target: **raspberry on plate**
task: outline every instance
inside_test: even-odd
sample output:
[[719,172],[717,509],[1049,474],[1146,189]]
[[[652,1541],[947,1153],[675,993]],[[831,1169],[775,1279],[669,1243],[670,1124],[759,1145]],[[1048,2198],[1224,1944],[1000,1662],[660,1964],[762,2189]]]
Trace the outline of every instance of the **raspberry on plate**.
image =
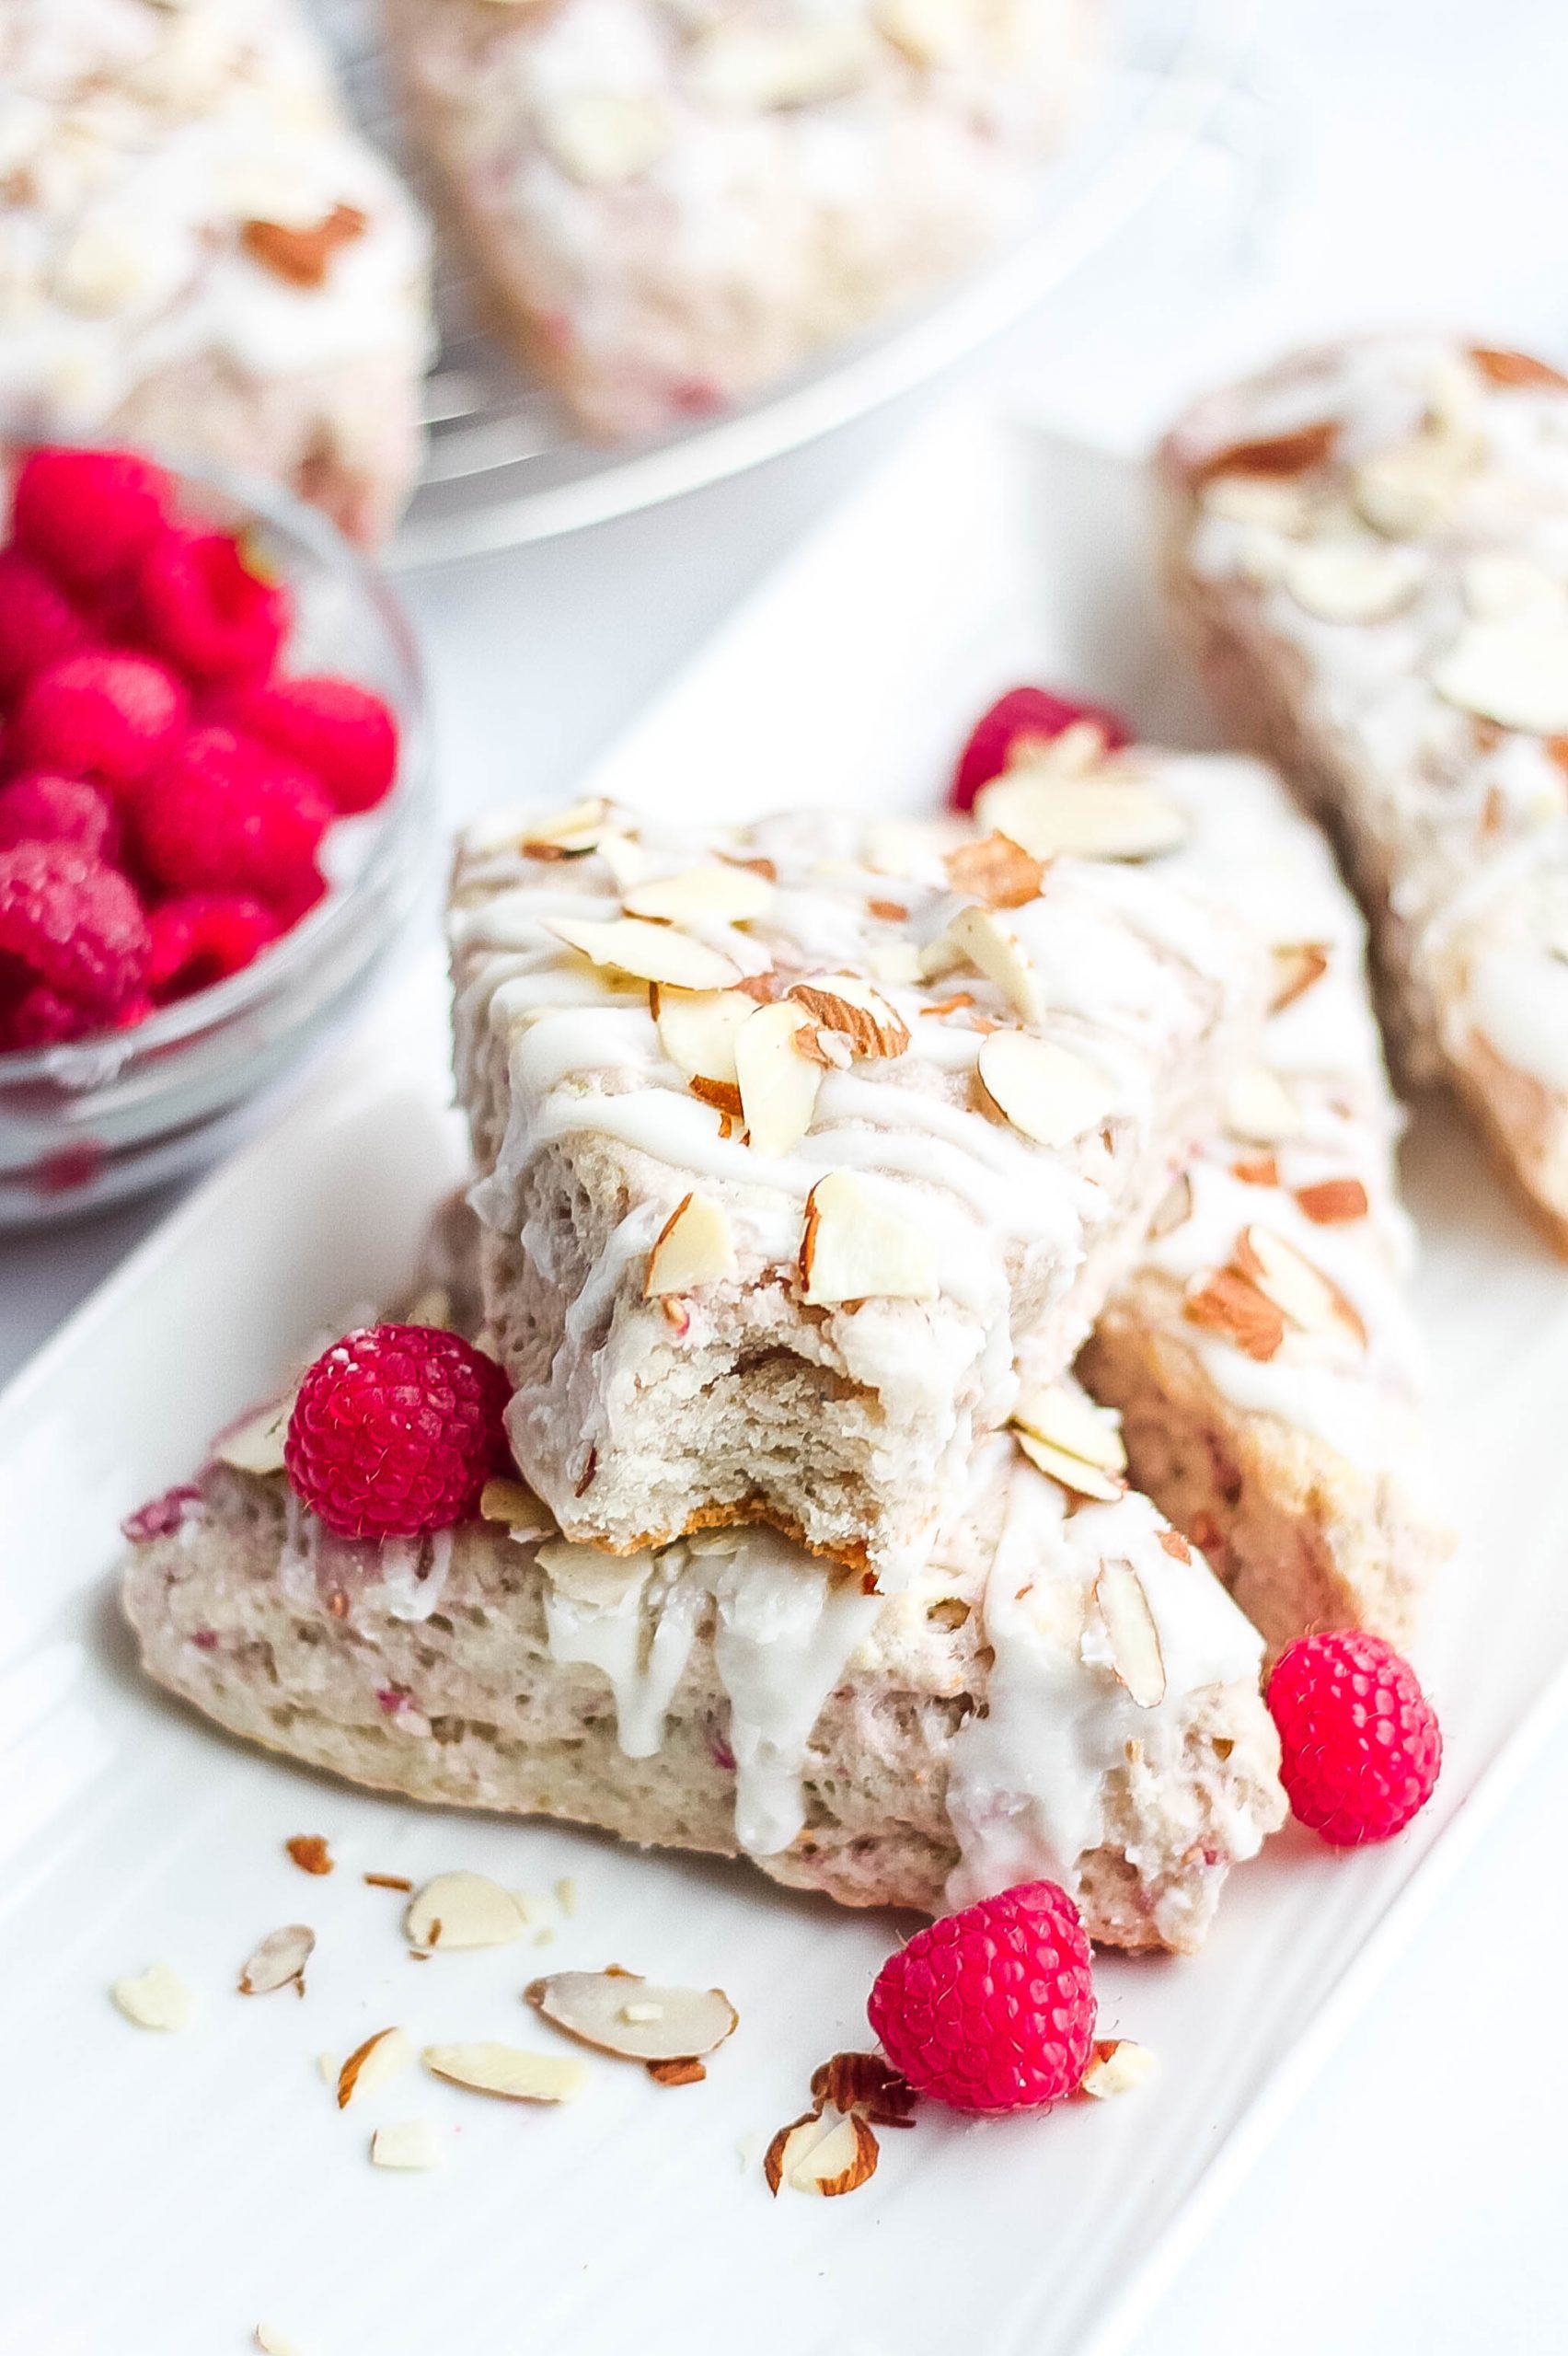
[[980,717],[961,755],[949,793],[950,806],[963,813],[970,810],[982,788],[1007,769],[1020,744],[1046,744],[1078,722],[1090,722],[1100,730],[1108,749],[1116,749],[1131,742],[1129,729],[1116,713],[1093,702],[1066,699],[1034,686],[1023,686],[1006,692]]
[[251,567],[240,539],[232,534],[168,532],[152,548],[142,567],[140,580],[143,621],[156,648],[193,681],[228,682],[261,678],[276,661],[291,621],[291,601],[286,588]]
[[1017,1886],[927,1925],[882,1966],[868,2004],[868,2017],[890,2061],[920,2093],[968,2112],[998,2113],[1041,2107],[1075,2092],[1090,2058],[1096,2013],[1089,1942],[1073,1899],[1054,1882],[1039,1881]]
[[1302,1637],[1284,1649],[1269,1679],[1265,1699],[1282,1739],[1281,1778],[1296,1817],[1333,1846],[1351,1847],[1388,1839],[1402,1829],[1427,1802],[1439,1777],[1443,1745],[1436,1717],[1408,1662],[1385,1639],[1362,1630]]
[[382,1322],[347,1334],[314,1362],[303,1380],[291,1414],[285,1445],[285,1465],[294,1491],[332,1532],[348,1539],[410,1536],[451,1526],[475,1511],[486,1479],[507,1458],[503,1415],[512,1392],[502,1369],[459,1336],[444,1330]]
[[13,498],[12,532],[16,543],[59,583],[77,590],[94,590],[135,565],[162,532],[171,485],[160,468],[128,450],[46,447],[30,451],[17,471]]
[[134,798],[133,821],[137,848],[148,872],[165,891],[174,893],[226,892],[256,896],[272,905],[296,903],[316,875],[316,856],[332,813],[323,794],[307,775],[228,729],[214,726],[195,730]]
[[114,807],[105,793],[87,782],[35,771],[14,778],[0,788],[0,849],[23,841],[70,841],[94,857],[115,862],[118,826]]
[[98,779],[113,787],[130,785],[145,776],[177,740],[186,720],[188,699],[184,687],[163,663],[134,653],[99,650],[70,656],[36,674],[25,690],[17,714],[17,754],[26,765],[63,775]]
[[69,843],[24,842],[0,852],[0,975],[25,992],[39,983],[84,1013],[83,1030],[110,1019],[142,986],[149,948],[146,922],[133,889],[124,877]]
[[86,630],[79,614],[61,588],[32,560],[15,548],[0,549],[0,695],[11,695],[40,669],[80,650],[86,643]]
[[280,677],[236,690],[225,702],[224,715],[236,727],[309,770],[320,782],[339,813],[348,814],[367,811],[384,799],[394,780],[398,753],[397,723],[384,699],[349,679],[325,675]]

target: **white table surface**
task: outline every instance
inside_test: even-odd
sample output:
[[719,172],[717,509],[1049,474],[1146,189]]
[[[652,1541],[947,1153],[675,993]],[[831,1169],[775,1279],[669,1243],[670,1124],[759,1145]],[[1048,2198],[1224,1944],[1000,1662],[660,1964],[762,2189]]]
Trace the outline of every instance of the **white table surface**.
[[[1258,73],[1279,182],[1262,192],[1221,156],[1200,158],[1095,268],[972,372],[1050,424],[1134,449],[1192,387],[1288,341],[1365,319],[1454,319],[1504,341],[1568,354],[1568,10],[1542,0],[1267,0]],[[1551,1759],[1483,1859],[1469,1869],[1271,2152],[1175,2282],[1136,2356],[1225,2356],[1267,2345],[1272,2356],[1414,2356],[1416,2351],[1539,2351],[1568,2347],[1568,2238],[1562,2224],[1568,2048],[1552,2027],[1568,1910],[1557,1826],[1568,1809],[1568,1757]],[[432,680],[446,797],[455,816],[502,792],[568,789],[575,774],[745,589],[905,429],[927,396],[819,447],[688,502],[566,541],[409,583]],[[160,1215],[157,1202],[0,1250],[0,1378],[9,1373]]]

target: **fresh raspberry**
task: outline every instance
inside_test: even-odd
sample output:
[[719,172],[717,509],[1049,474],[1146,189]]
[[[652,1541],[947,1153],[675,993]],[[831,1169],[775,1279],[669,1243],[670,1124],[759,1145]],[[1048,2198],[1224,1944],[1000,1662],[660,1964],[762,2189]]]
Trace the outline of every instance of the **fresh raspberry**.
[[236,894],[206,893],[174,898],[151,911],[148,919],[150,948],[146,978],[150,991],[159,1002],[190,995],[242,969],[276,938],[280,929],[277,916],[257,900]]
[[1283,1651],[1269,1679],[1266,1700],[1279,1732],[1282,1749],[1281,1776],[1295,1816],[1333,1846],[1352,1847],[1389,1838],[1408,1823],[1431,1796],[1440,1772],[1442,1747],[1439,1725],[1412,1668],[1387,1641],[1370,1633],[1352,1631],[1298,1638]]
[[502,1369],[456,1334],[437,1329],[383,1322],[351,1333],[318,1357],[306,1374],[291,1414],[285,1445],[287,1473],[297,1495],[334,1533],[350,1539],[410,1535],[449,1526],[475,1511],[485,1480],[505,1456],[503,1416],[511,1388]]
[[50,447],[34,450],[24,459],[15,482],[12,525],[15,542],[63,585],[79,590],[93,589],[134,566],[163,531],[171,486],[167,476],[146,459],[127,451]]
[[124,877],[70,844],[25,842],[0,852],[0,973],[10,995],[40,984],[100,1022],[141,987],[149,949],[146,922],[133,890]]
[[192,731],[175,754],[136,794],[132,815],[137,849],[150,875],[169,893],[227,892],[290,904],[309,888],[318,848],[331,814],[324,796],[306,775],[225,728],[211,727]]
[[948,797],[951,806],[962,812],[971,810],[981,789],[1007,768],[1014,745],[1020,739],[1049,741],[1079,721],[1093,722],[1101,730],[1110,749],[1130,743],[1130,732],[1118,715],[1099,704],[1063,698],[1036,687],[1023,686],[1008,691],[984,713],[975,725],[961,755]]
[[65,841],[112,865],[117,849],[118,824],[114,806],[100,790],[86,782],[34,770],[13,779],[0,789],[0,849],[22,841]]
[[6,1051],[23,1052],[74,1040],[102,1025],[102,1015],[68,999],[40,982],[0,1008],[0,1047]]
[[225,683],[262,677],[274,664],[290,623],[290,601],[286,588],[252,570],[236,536],[224,534],[170,534],[155,543],[141,568],[140,585],[144,623],[150,641],[190,678]]
[[17,718],[17,756],[28,766],[64,775],[93,778],[118,788],[144,777],[178,740],[186,720],[188,699],[184,687],[163,663],[135,654],[96,650],[70,657],[39,673],[25,689]]
[[82,618],[64,594],[38,565],[16,549],[0,549],[0,696],[10,697],[36,672],[82,649],[88,634]]
[[221,717],[310,771],[320,782],[340,814],[360,814],[376,805],[391,788],[397,766],[398,736],[394,717],[383,699],[351,680],[328,675],[277,678],[238,689],[228,699]]
[[922,1928],[883,1965],[867,2006],[870,2024],[891,2062],[918,2091],[963,2110],[995,2113],[1033,2108],[1062,2098],[1078,2087],[1090,2058],[1096,2015],[1089,1943],[1075,1902],[1058,1885],[1041,1880],[1012,1888]]

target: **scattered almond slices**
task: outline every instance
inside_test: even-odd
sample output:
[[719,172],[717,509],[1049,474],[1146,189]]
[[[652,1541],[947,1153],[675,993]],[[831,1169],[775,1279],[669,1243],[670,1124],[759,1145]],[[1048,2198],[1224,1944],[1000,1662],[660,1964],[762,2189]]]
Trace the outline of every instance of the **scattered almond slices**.
[[1043,1147],[1060,1148],[1102,1125],[1115,1109],[1115,1089],[1108,1075],[1085,1059],[1058,1045],[1020,1031],[998,1030],[982,1039],[976,1068],[983,1090],[1011,1126]]
[[377,2090],[407,2068],[413,2058],[413,2045],[403,2028],[394,2026],[373,2034],[346,2058],[336,2077],[336,2106],[342,2110],[351,2103]]
[[737,983],[741,974],[733,961],[710,946],[673,927],[633,918],[606,920],[550,918],[547,928],[564,943],[596,964],[638,979],[697,990],[719,990]]
[[492,2041],[426,2046],[421,2059],[432,2075],[467,2089],[508,2100],[551,2104],[573,2099],[582,2093],[590,2077],[587,2065],[574,2057],[547,2055]]
[[810,1131],[825,1063],[816,1044],[815,1028],[805,1010],[785,999],[755,1008],[734,1036],[735,1078],[751,1149],[774,1160],[790,1151]]
[[1283,1312],[1257,1286],[1231,1267],[1193,1277],[1184,1296],[1184,1313],[1193,1322],[1216,1333],[1261,1364],[1271,1360],[1284,1345],[1286,1327]]
[[1136,1705],[1144,1709],[1157,1708],[1166,1696],[1167,1680],[1159,1635],[1144,1586],[1132,1564],[1124,1558],[1108,1557],[1102,1561],[1094,1590],[1096,1603],[1108,1638],[1115,1675]]
[[1020,1445],[1032,1462],[1079,1496],[1101,1502],[1114,1502],[1124,1492],[1127,1458],[1116,1417],[1068,1385],[1054,1384],[1022,1392],[1009,1420]]
[[1430,684],[1446,701],[1503,726],[1549,737],[1568,733],[1568,615],[1531,612],[1500,620],[1470,620],[1463,625],[1453,643],[1430,667]]
[[703,1195],[688,1192],[664,1224],[651,1251],[644,1283],[645,1298],[686,1293],[701,1285],[721,1281],[734,1275],[737,1265],[730,1222],[722,1207]]
[[1129,2039],[1095,2040],[1090,2060],[1079,2086],[1079,2093],[1097,2099],[1110,2098],[1133,2090],[1146,2082],[1156,2067],[1155,2056],[1149,2049]]
[[827,1034],[843,1035],[854,1057],[868,1060],[903,1056],[910,1045],[910,1032],[902,1016],[882,994],[857,975],[835,974],[793,983],[787,993],[788,1000],[801,1007]]
[[527,823],[520,846],[524,856],[539,860],[560,860],[586,856],[596,849],[609,821],[608,806],[602,799],[584,800],[560,812]]
[[775,2198],[785,2182],[794,2189],[830,2198],[858,2189],[875,2173],[881,2152],[870,2121],[856,2111],[832,2119],[815,2109],[782,2130],[772,2140],[764,2159],[764,2176]]
[[196,2001],[193,1992],[166,1962],[156,1962],[141,1974],[118,1977],[110,1985],[111,1999],[123,2016],[139,2027],[171,2032],[186,2027],[193,2014]]
[[594,2050],[647,2064],[670,2065],[694,2061],[718,2048],[738,2027],[738,2015],[723,1991],[650,1985],[640,1976],[616,1969],[599,1972],[567,1971],[535,1980],[524,1990],[525,1999],[558,2029]]
[[1027,1022],[1040,1022],[1047,1011],[1042,979],[1015,931],[993,911],[971,906],[961,910],[931,949],[940,952],[945,945],[954,955],[954,965],[922,963],[929,979],[967,962],[993,982],[1018,1013]]
[[437,1876],[417,1891],[405,1912],[405,1928],[410,1946],[425,1951],[490,1947],[511,1944],[522,1936],[526,1923],[514,1894],[486,1877],[463,1870]]
[[288,1856],[300,1870],[316,1877],[329,1876],[335,1868],[327,1840],[321,1836],[300,1835],[290,1837],[284,1844]]
[[715,863],[672,875],[643,881],[622,898],[627,917],[676,925],[705,921],[724,924],[742,924],[765,914],[775,897],[773,884],[750,868]]
[[384,2123],[372,2133],[369,2156],[374,2165],[387,2169],[404,2171],[428,2171],[441,2166],[446,2153],[444,2141],[435,2126],[429,2120],[416,2118]]
[[1293,551],[1283,565],[1283,585],[1297,606],[1313,618],[1335,624],[1363,624],[1391,618],[1411,603],[1421,587],[1426,569],[1420,556],[1406,547],[1365,538],[1338,537],[1325,539]]
[[1270,1012],[1278,1013],[1297,1001],[1328,972],[1330,964],[1330,949],[1322,943],[1308,942],[1274,945],[1272,955],[1275,984],[1270,1000]]
[[293,1389],[282,1398],[271,1403],[222,1436],[213,1449],[215,1461],[238,1471],[263,1477],[284,1470],[284,1444],[296,1394]]
[[991,909],[1018,907],[1039,895],[1044,878],[1044,864],[1003,833],[993,832],[947,852],[943,864],[952,890]]
[[819,1180],[808,1198],[800,1259],[803,1299],[808,1305],[839,1306],[873,1298],[935,1299],[939,1291],[935,1257],[927,1237],[912,1221],[892,1207],[881,1186],[851,1171],[835,1171]]
[[1282,1080],[1264,1065],[1254,1065],[1244,1068],[1233,1080],[1226,1098],[1225,1125],[1231,1135],[1246,1142],[1262,1146],[1280,1144],[1299,1136],[1305,1124],[1301,1109]]
[[1054,777],[1031,768],[1013,768],[982,792],[975,806],[978,818],[1043,861],[1059,855],[1132,860],[1152,857],[1179,847],[1188,837],[1191,824],[1179,803],[1145,782],[1108,778],[1082,780]]
[[238,1992],[245,1995],[265,1994],[293,1985],[302,1997],[305,1992],[305,1972],[316,1943],[314,1931],[302,1923],[282,1926],[263,1939],[243,1968],[237,1982]]
[[735,1039],[740,1028],[756,1010],[755,1000],[740,989],[690,991],[654,985],[651,989],[651,1010],[663,1051],[688,1083],[700,1078],[715,1083],[735,1083]]
[[1239,1240],[1234,1265],[1290,1322],[1308,1334],[1345,1335],[1358,1349],[1366,1347],[1367,1331],[1357,1311],[1332,1282],[1303,1256],[1296,1247],[1274,1230],[1254,1223],[1246,1228]]

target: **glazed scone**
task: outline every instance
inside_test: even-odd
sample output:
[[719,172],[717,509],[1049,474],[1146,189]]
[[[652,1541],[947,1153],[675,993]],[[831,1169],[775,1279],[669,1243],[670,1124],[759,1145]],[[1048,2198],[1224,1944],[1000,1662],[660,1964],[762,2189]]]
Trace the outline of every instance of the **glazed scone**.
[[1396,1046],[1412,1079],[1451,1079],[1548,1234],[1568,1250],[1568,381],[1540,362],[1447,335],[1405,333],[1309,352],[1203,402],[1174,429],[1159,455],[1168,579],[1173,608],[1216,699],[1237,735],[1271,752],[1333,836],[1369,917]]
[[415,128],[436,169],[445,207],[468,242],[502,329],[594,433],[613,437],[660,429],[723,406],[778,377],[814,350],[913,300],[1001,235],[1021,216],[1039,164],[1075,110],[1099,0],[557,0],[550,7],[499,7],[490,0],[386,0],[389,37]]
[[1038,1875],[1061,1880],[1081,1905],[1095,1938],[1123,1946],[1191,1949],[1201,1944],[1229,1865],[1251,1855],[1284,1816],[1276,1739],[1257,1688],[1262,1642],[1184,1541],[1091,1464],[1078,1472],[1112,1502],[1084,1502],[1024,1461],[1009,1438],[986,1443],[969,1484],[916,1586],[893,1600],[758,1528],[710,1532],[656,1552],[617,1558],[548,1534],[547,1520],[519,1486],[504,1485],[493,1502],[512,1521],[474,1521],[425,1540],[348,1544],[304,1515],[281,1469],[259,1472],[222,1461],[225,1445],[254,1467],[255,1430],[220,1443],[216,1461],[132,1523],[123,1599],[150,1674],[233,1732],[357,1781],[420,1799],[599,1825],[640,1843],[749,1855],[773,1879],[850,1903],[935,1911]]
[[356,540],[384,537],[409,490],[420,458],[419,395],[428,344],[425,230],[397,179],[340,113],[323,51],[290,0],[9,0],[0,14],[0,423],[34,435],[138,444],[267,473],[325,510]]
[[978,1437],[1006,1422],[1020,1392],[1064,1371],[1252,1039],[1263,961],[1245,922],[1174,880],[1077,859],[1042,864],[951,830],[823,812],[697,834],[594,803],[551,819],[496,818],[461,843],[450,914],[458,1091],[474,1135],[486,1317],[516,1392],[508,1421],[517,1462],[569,1538],[628,1552],[702,1528],[757,1518],[893,1588],[917,1569]]

